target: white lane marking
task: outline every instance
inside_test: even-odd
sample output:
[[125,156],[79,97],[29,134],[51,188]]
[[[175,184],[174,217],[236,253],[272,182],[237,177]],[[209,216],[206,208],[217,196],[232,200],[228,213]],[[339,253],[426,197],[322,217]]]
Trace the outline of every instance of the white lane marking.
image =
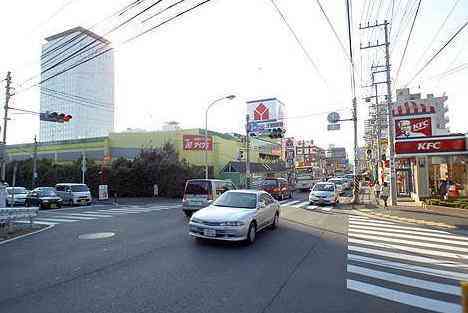
[[292,205],[293,207],[298,208],[308,205],[309,202],[308,201],[304,201],[300,203],[295,205]]
[[308,210],[313,210],[318,209],[318,206],[316,205],[308,205],[308,206],[304,208]]
[[387,251],[361,247],[355,246],[349,246],[348,249],[350,251],[355,251],[375,255],[397,259],[400,259],[405,261],[410,260],[415,262],[428,264],[441,266],[448,267],[459,268],[463,268],[468,269],[468,264],[445,260],[436,259],[427,257],[401,253]]
[[[104,210],[92,211],[96,213],[113,214],[111,215],[126,214],[124,213],[114,212],[110,212],[109,209],[106,209]],[[84,213],[86,213],[85,211]],[[106,212],[108,213],[105,213]]]
[[299,203],[301,201],[295,200],[294,201],[290,201],[283,204],[280,205],[282,206],[289,206],[293,204]]
[[50,222],[48,221],[55,222],[76,222],[79,220],[70,219],[66,219],[50,218],[37,218],[38,221],[43,221]]
[[55,216],[50,217],[53,218],[64,218],[69,219],[69,218],[73,219],[84,220],[94,220],[98,218],[89,217],[75,216],[61,215],[57,215]]
[[458,259],[458,260],[463,259],[468,260],[468,258],[461,254],[456,254],[447,252],[437,251],[430,250],[426,249],[415,248],[402,245],[397,245],[378,242],[372,242],[365,240],[357,239],[353,238],[349,238],[348,241],[350,243],[355,243],[360,244],[382,248],[388,248],[392,249],[403,250],[407,252],[421,253],[429,255],[446,257]]
[[451,294],[457,296],[461,296],[461,288],[457,286],[433,282],[429,281],[395,274],[381,271],[378,271],[358,266],[352,265],[347,265],[347,271],[352,273],[370,277],[378,279],[392,282],[408,286],[429,290],[442,293]]
[[99,217],[97,218],[104,217],[112,217],[112,215],[95,214],[79,213],[71,213],[67,215],[71,216],[75,216],[90,217]]
[[404,238],[409,239],[422,240],[434,242],[443,243],[451,245],[457,245],[468,246],[468,242],[464,242],[462,241],[456,242],[453,240],[443,239],[437,238],[433,238],[426,236],[422,236],[405,234],[401,234],[394,232],[387,232],[368,230],[363,230],[352,226],[349,228],[349,232],[363,234],[376,235],[385,237],[389,237]]
[[[424,232],[407,230],[393,229],[389,229],[391,230],[384,230],[387,232],[406,234],[424,235],[428,238],[444,238],[448,239],[464,241],[468,241],[468,237],[465,237],[457,235],[450,235],[436,234]],[[349,229],[354,229],[359,230],[357,229],[366,230],[371,230],[379,231],[379,233],[382,233],[382,229],[383,228],[379,227],[356,225],[352,224],[354,225],[349,225]]]
[[414,227],[402,226],[395,224],[380,224],[364,222],[350,221],[349,222],[350,225],[358,225],[369,226],[380,227],[383,229],[394,229],[413,230],[422,232],[433,233],[444,234],[451,235],[451,233],[444,231],[430,229],[418,227]]
[[361,282],[349,279],[347,279],[347,288],[353,290],[389,300],[432,311],[442,313],[461,313],[461,305],[448,302],[432,299],[419,296],[395,290]]
[[348,260],[358,261],[364,263],[370,264],[377,265],[384,267],[390,268],[427,275],[440,277],[454,280],[459,281],[468,279],[468,274],[457,272],[453,272],[445,270],[442,270],[404,263],[389,261],[382,259],[361,256],[361,255],[348,254]]
[[[34,220],[33,222],[34,224],[45,225],[49,225],[53,226],[58,224],[57,223],[47,222],[43,222]],[[25,220],[19,220],[14,222],[23,223],[30,223],[29,221]]]
[[449,251],[458,252],[468,253],[468,252],[468,248],[465,248],[451,245],[451,246],[439,244],[430,243],[426,242],[420,242],[412,240],[408,240],[386,237],[383,235],[379,236],[367,235],[355,232],[356,231],[348,231],[349,237],[371,240],[375,240],[392,243],[400,244],[409,245],[427,248],[431,248],[445,250]]
[[110,211],[108,212],[125,213],[140,213],[149,212],[152,210],[137,210],[121,209],[111,209],[107,211]]

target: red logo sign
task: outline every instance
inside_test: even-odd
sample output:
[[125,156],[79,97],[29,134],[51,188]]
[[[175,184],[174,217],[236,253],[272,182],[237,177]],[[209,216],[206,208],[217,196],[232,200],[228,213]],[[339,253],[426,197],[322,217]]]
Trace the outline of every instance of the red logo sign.
[[[183,135],[183,150],[195,151],[199,150],[204,151],[205,149],[205,137],[200,135]],[[210,135],[208,138],[208,144],[207,149],[208,151],[212,151],[213,145],[213,139]]]
[[395,134],[396,138],[417,137],[427,137],[432,136],[432,125],[430,116],[423,118],[405,119],[395,120]]
[[398,154],[421,153],[451,152],[464,151],[466,150],[465,143],[465,139],[462,138],[458,139],[451,139],[429,140],[403,141],[397,141],[395,144],[395,152]]
[[254,120],[268,120],[269,118],[269,109],[262,103],[260,103],[256,108],[254,112]]

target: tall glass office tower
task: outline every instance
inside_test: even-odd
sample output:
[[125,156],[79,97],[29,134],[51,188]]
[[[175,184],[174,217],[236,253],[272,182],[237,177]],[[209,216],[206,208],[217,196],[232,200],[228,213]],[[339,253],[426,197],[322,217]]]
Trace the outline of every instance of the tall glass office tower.
[[110,47],[110,42],[92,32],[81,27],[77,27],[46,38],[47,42],[43,45],[41,57],[40,112],[58,112],[72,115],[72,119],[67,123],[59,123],[40,121],[40,142],[46,142],[64,140],[89,138],[107,136],[114,128],[114,62],[113,51]]

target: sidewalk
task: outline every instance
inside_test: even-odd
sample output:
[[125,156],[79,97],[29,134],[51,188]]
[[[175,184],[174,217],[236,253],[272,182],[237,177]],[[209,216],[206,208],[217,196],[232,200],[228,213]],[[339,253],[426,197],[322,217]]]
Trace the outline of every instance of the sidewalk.
[[372,192],[370,193],[366,193],[364,197],[361,197],[361,202],[362,204],[358,211],[365,215],[368,215],[377,218],[382,218],[404,223],[412,223],[437,228],[456,230],[468,235],[468,210],[462,209],[449,208],[432,206],[428,206],[422,207],[407,199],[398,202],[397,206],[393,206],[386,208],[383,207],[383,201],[377,200]]

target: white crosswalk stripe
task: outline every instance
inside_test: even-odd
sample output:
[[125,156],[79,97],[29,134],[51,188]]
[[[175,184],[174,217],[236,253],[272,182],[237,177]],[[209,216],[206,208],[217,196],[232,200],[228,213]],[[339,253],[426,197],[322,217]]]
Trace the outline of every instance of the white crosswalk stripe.
[[[175,209],[181,205],[172,205],[164,204],[162,205],[153,205],[149,207],[145,207],[136,205],[115,207],[107,209],[97,208],[95,210],[72,212],[68,212],[64,210],[56,211],[50,211],[40,212],[40,215],[34,219],[34,224],[45,225],[53,225],[64,224],[73,222],[97,220],[101,219],[110,218],[123,215],[144,213],[156,211]],[[25,220],[17,222],[21,223],[28,223],[30,222]]]
[[284,206],[290,206],[294,204],[296,204],[302,201],[296,200],[292,201],[289,201],[285,203],[283,203],[281,204],[282,208]]
[[293,207],[298,208],[306,207],[309,203],[308,201],[304,201],[297,204],[291,206]]
[[387,221],[376,220],[360,216],[349,216],[347,269],[348,275],[346,281],[347,289],[434,312],[449,313],[461,312],[459,281],[468,279],[468,238],[448,232],[426,228],[409,226]]

